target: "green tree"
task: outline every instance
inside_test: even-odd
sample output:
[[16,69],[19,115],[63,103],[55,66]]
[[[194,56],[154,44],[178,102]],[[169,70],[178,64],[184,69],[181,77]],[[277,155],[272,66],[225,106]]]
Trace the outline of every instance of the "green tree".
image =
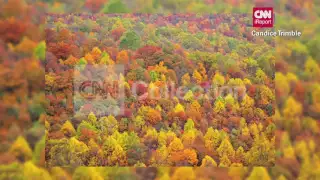
[[[45,145],[46,145],[45,142],[45,136],[44,136],[36,143],[35,147],[32,160],[34,164],[39,165],[43,165],[44,164],[44,155]],[[43,162],[40,162],[42,161],[43,161]],[[40,163],[43,163],[43,164],[42,164]]]
[[34,50],[34,53],[36,58],[42,60],[42,61],[45,60],[46,45],[45,41],[43,41],[39,43]]
[[139,48],[141,43],[141,40],[139,35],[133,31],[128,31],[121,37],[120,42],[120,48],[123,49],[130,49],[135,50]]
[[319,47],[320,41],[320,37],[319,35],[309,40],[307,44],[308,49],[310,54],[313,58],[314,59],[318,61],[319,64],[320,58],[320,45]]
[[17,163],[19,162],[13,162],[13,163],[6,165],[8,164],[1,164],[0,167],[0,178],[1,180],[12,179],[21,180],[25,179],[25,177],[23,171],[23,164]]
[[129,12],[129,10],[127,6],[121,1],[123,0],[109,0],[111,1],[107,1],[109,2],[105,4],[102,10],[103,13],[125,13]]

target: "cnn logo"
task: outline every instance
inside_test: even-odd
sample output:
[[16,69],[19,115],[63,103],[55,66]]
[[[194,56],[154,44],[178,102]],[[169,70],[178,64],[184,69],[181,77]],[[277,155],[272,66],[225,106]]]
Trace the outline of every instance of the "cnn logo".
[[273,27],[274,22],[274,18],[273,9],[272,7],[255,7],[257,8],[253,8],[253,27],[270,27],[268,28]]

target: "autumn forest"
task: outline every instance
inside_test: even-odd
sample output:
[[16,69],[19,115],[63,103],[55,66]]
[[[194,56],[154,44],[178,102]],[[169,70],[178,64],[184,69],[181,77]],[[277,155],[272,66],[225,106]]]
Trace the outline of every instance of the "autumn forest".
[[[47,166],[131,166],[139,167],[154,166],[197,166],[208,167],[273,166],[275,161],[275,125],[271,117],[274,113],[275,94],[274,87],[275,44],[272,38],[250,37],[251,29],[247,15],[237,14],[222,14],[198,16],[194,14],[153,15],[145,14],[73,14],[67,15],[49,14],[46,19],[46,27],[45,31],[47,51],[44,63],[45,67],[46,97],[49,102],[46,111],[48,115],[45,120],[46,138],[45,158]],[[92,80],[99,73],[108,84],[102,88],[106,96],[98,100],[80,95],[75,84],[86,79]],[[97,71],[98,68],[112,69],[104,74]],[[109,79],[113,74],[118,74],[117,79]],[[118,66],[122,68],[120,74],[115,72]],[[118,108],[118,113],[108,110]],[[164,96],[167,92],[172,96]]]

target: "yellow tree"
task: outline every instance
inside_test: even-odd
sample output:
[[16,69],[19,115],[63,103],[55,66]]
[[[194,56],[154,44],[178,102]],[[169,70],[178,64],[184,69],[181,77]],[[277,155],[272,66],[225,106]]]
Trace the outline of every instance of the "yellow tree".
[[105,155],[106,156],[112,155],[111,154],[114,150],[117,144],[117,140],[113,137],[112,136],[108,136],[105,140],[105,141],[103,145],[103,151]]
[[154,127],[150,126],[151,127],[148,127],[147,131],[144,137],[144,139],[148,139],[148,138],[153,140],[157,140],[158,138],[158,133],[156,129]]
[[139,115],[137,116],[134,118],[133,117],[133,121],[135,128],[139,129],[143,129],[142,128],[145,124],[145,122],[143,116]]
[[161,74],[166,74],[168,71],[166,66],[164,66],[164,62],[162,61],[158,63],[160,64],[158,65],[156,65],[154,69],[154,71],[155,71]]
[[30,161],[28,161],[23,164],[23,178],[28,179],[46,179],[50,180],[52,179],[49,173],[44,169],[40,168],[35,165]]
[[97,121],[97,119],[94,113],[92,112],[90,112],[88,116],[88,122],[92,124],[93,125],[95,125]]
[[193,75],[194,76],[192,76],[196,83],[199,84],[203,81],[203,78],[201,74],[196,70],[194,70]]
[[178,168],[174,171],[174,172],[172,176],[172,180],[182,180],[180,179],[187,180],[196,180],[196,176],[192,167],[180,167]]
[[256,82],[260,84],[264,84],[266,81],[268,77],[267,76],[264,71],[260,68],[256,71]]
[[95,61],[93,57],[90,53],[87,53],[84,58],[85,58],[86,61],[91,64],[95,64]]
[[65,135],[69,137],[72,136],[74,136],[76,134],[76,130],[74,128],[72,124],[68,119],[62,126],[61,128],[61,132]]
[[229,78],[228,85],[233,86],[243,86],[244,85],[244,81],[243,83],[242,79],[238,78],[231,78],[230,80]]
[[192,101],[191,105],[191,109],[197,112],[200,112],[201,110],[201,106],[197,100],[193,100],[195,101]]
[[168,149],[169,153],[181,151],[185,148],[184,147],[180,139],[176,137],[174,139],[169,145]]
[[320,111],[320,86],[317,82],[317,84],[314,84],[312,87],[312,104],[310,108],[313,112],[319,113]]
[[53,179],[64,179],[69,180],[72,178],[69,175],[63,168],[59,167],[53,167],[50,169],[50,173]]
[[184,127],[184,131],[186,132],[194,130],[194,123],[192,119],[190,117],[185,124]]
[[125,64],[127,64],[129,61],[129,56],[127,51],[125,50],[123,50],[119,52],[116,58],[118,63]]
[[194,129],[186,131],[183,133],[183,134],[181,138],[184,145],[187,146],[191,146],[193,143],[196,137],[196,130]]
[[235,153],[234,149],[232,145],[229,140],[229,138],[224,138],[224,139],[221,143],[217,150],[218,153],[220,157],[224,156],[225,154],[228,158],[232,159],[234,157]]
[[225,83],[225,79],[223,75],[222,75],[218,72],[216,72],[212,79],[212,84],[216,85],[217,86],[223,86]]
[[117,144],[115,147],[114,151],[112,153],[111,158],[110,156],[111,164],[121,166],[126,166],[127,164],[127,160],[126,153],[121,146]]
[[158,142],[160,146],[166,146],[167,144],[167,137],[166,132],[161,129],[159,133],[158,134]]
[[238,148],[235,153],[235,161],[243,164],[245,163],[245,155],[246,157],[244,150],[242,146],[238,147]]
[[214,159],[207,155],[202,159],[201,166],[202,167],[217,167],[217,164]]
[[283,110],[283,117],[288,120],[285,123],[286,128],[290,128],[292,125],[293,124],[300,123],[300,121],[299,119],[302,113],[303,108],[302,105],[291,96],[286,100]]
[[232,165],[231,166],[229,169],[228,174],[233,180],[235,180],[246,179],[244,178],[247,173],[248,168],[239,166],[236,167]]
[[73,137],[69,139],[70,154],[70,164],[75,164],[84,165],[84,162],[87,160],[89,148],[88,147],[84,142],[78,140],[74,137]]
[[224,154],[220,159],[219,167],[230,167],[231,163],[231,162],[228,157],[227,154]]
[[98,47],[94,47],[91,52],[91,54],[93,58],[95,61],[95,62],[99,62],[98,61],[102,53],[100,49]]
[[207,79],[207,75],[206,70],[203,64],[204,63],[198,63],[199,68],[198,69],[200,74],[201,74],[203,81],[206,81]]
[[119,124],[118,126],[118,121],[116,120],[114,116],[110,115],[107,117],[101,117],[99,120],[99,125],[102,131],[105,133],[110,135],[114,133],[114,132],[118,130]]
[[281,99],[286,98],[290,91],[290,85],[288,80],[286,76],[280,72],[276,72],[275,75],[275,84],[276,84],[275,88],[277,96],[278,97]]
[[272,90],[268,87],[264,85],[260,86],[260,97],[261,95],[260,104],[261,104],[265,106],[269,104],[272,104],[275,100],[275,96]]
[[74,172],[72,176],[72,179],[77,180],[84,180],[82,179],[91,180],[102,180],[104,179],[99,172],[96,167],[87,167],[79,166],[81,167],[77,167]]
[[100,65],[111,65],[115,64],[113,60],[111,59],[109,54],[105,52],[103,52],[101,56],[102,56],[102,57],[99,62]]
[[223,98],[221,97],[219,97],[215,100],[214,105],[213,111],[217,113],[220,113],[225,111],[225,102]]
[[249,125],[249,130],[252,136],[255,137],[259,136],[259,129],[256,123],[253,123]]
[[184,106],[179,103],[175,106],[174,111],[175,113],[184,112],[185,112],[185,110]]
[[187,85],[190,83],[190,77],[189,73],[187,73],[183,75],[181,79],[182,85],[186,86]]
[[254,98],[253,100],[250,96],[246,95],[245,95],[241,103],[241,106],[245,108],[249,108],[254,107]]
[[190,89],[184,96],[183,98],[184,100],[189,102],[189,101],[193,100],[194,96],[192,91]]
[[205,143],[205,147],[209,149],[209,150],[213,150],[217,148],[220,144],[221,140],[220,133],[217,129],[213,129],[211,126],[207,131],[204,137]]
[[316,79],[319,78],[320,74],[320,70],[319,66],[315,60],[314,60],[310,57],[305,63],[305,72],[308,77],[308,78],[312,79]]
[[168,164],[167,160],[168,161],[169,152],[168,149],[165,145],[161,145],[156,151],[155,156],[156,165],[164,165],[164,166]]
[[225,104],[228,110],[236,111],[239,107],[239,104],[238,103],[231,94],[228,94],[225,98]]
[[19,136],[11,146],[9,150],[9,152],[13,154],[16,158],[26,160],[24,161],[28,160],[32,158],[32,151],[29,145],[25,139],[21,136]]
[[273,138],[270,140],[269,141],[263,133],[260,135],[255,137],[251,149],[247,152],[246,157],[246,161],[247,161],[249,165],[264,166],[268,166],[274,164],[275,158],[275,143],[274,145],[275,138]]
[[265,167],[254,167],[249,176],[247,179],[248,180],[271,180],[271,179]]

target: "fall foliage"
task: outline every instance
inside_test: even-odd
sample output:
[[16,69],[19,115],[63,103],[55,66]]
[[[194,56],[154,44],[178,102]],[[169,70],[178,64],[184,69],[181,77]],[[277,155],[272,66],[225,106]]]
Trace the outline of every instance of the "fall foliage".
[[[249,31],[238,23],[239,18],[230,18],[226,24],[223,17],[209,15],[205,18],[197,17],[195,22],[186,23],[172,15],[165,19],[161,16],[153,18],[152,25],[144,30],[148,38],[141,34],[132,32],[145,27],[143,23],[122,22],[123,27],[111,28],[115,21],[88,15],[83,18],[75,18],[72,28],[79,29],[80,32],[61,35],[72,20],[59,16],[51,38],[43,36],[45,23],[52,23],[51,19],[46,22],[43,10],[52,13],[88,12],[122,13],[130,11],[148,13],[180,12],[205,13],[227,12],[246,13],[253,7],[273,6],[271,1],[263,1],[248,2],[203,0],[199,1],[155,1],[134,0],[129,2],[118,0],[82,0],[74,2],[34,1],[25,1],[9,0],[0,2],[1,11],[0,28],[0,64],[2,78],[0,82],[1,142],[0,165],[1,179],[175,179],[319,179],[319,141],[319,92],[318,83],[319,45],[318,27],[318,3],[309,0],[292,2],[280,0],[275,11],[282,16],[277,20],[278,26],[284,28],[293,27],[303,31],[302,38],[277,39],[276,58],[272,58],[264,44],[274,44],[271,39],[261,40],[251,36]],[[65,112],[64,100],[68,91],[63,89],[67,87],[61,72],[78,64],[96,63],[113,64],[117,63],[117,54],[122,51],[127,51],[130,62],[140,65],[135,69],[129,69],[136,79],[149,81],[150,71],[147,66],[157,66],[162,61],[169,72],[154,76],[156,81],[173,81],[180,84],[180,77],[184,77],[181,83],[186,86],[193,84],[202,77],[200,85],[205,85],[209,81],[219,86],[240,84],[234,78],[240,78],[248,89],[252,85],[250,94],[243,99],[227,98],[212,101],[197,99],[201,107],[199,112],[189,106],[198,96],[197,92],[191,91],[186,98],[168,102],[162,99],[155,103],[148,100],[142,103],[160,113],[154,121],[149,121],[136,112],[141,106],[129,99],[133,115],[128,117],[97,117],[96,121],[84,116],[70,119]],[[168,147],[175,138],[181,139],[184,149],[174,157],[176,165],[198,165],[219,167],[234,166],[228,169],[222,168],[215,169],[184,167],[139,168],[151,165],[168,165]],[[258,167],[244,168],[248,163],[259,164],[267,157],[271,157],[268,165],[273,164],[272,147],[276,148],[277,159],[275,168]],[[208,147],[217,150],[225,138],[230,142],[222,143],[229,148],[231,144],[235,152],[234,157],[229,157],[223,152],[208,152]],[[246,117],[240,123],[241,128],[227,125],[228,117],[224,117],[231,112],[236,116]],[[146,126],[154,126],[157,133],[153,133],[151,141],[140,141],[146,133]],[[136,50],[145,46],[152,46],[159,50],[146,55]],[[44,167],[52,154],[51,165],[65,165],[80,166],[76,168],[55,167],[48,169]],[[133,166],[138,168],[124,168],[83,167],[78,165]],[[241,57],[253,55],[246,65],[232,64]],[[54,88],[60,93],[49,96],[44,96],[47,87]],[[271,64],[276,66],[277,73],[275,77],[276,87],[273,83]],[[102,137],[100,126],[110,127],[106,137]],[[200,54],[212,47],[217,51],[213,55]],[[223,100],[226,108],[217,108],[214,113],[214,103],[222,105]],[[110,143],[110,149],[103,147],[111,135],[113,139]],[[181,105],[179,112],[185,113],[175,114],[173,109],[177,104]],[[90,113],[92,108],[88,105],[83,105],[83,109]],[[81,125],[85,131],[77,131],[82,120],[88,122]],[[260,153],[259,149],[269,149],[271,154]],[[147,151],[146,142],[157,153]],[[101,51],[101,57],[92,50],[96,47]],[[106,30],[102,40],[97,32]],[[194,135],[196,140],[190,148],[190,140]],[[258,88],[254,83],[261,83],[267,87]],[[249,42],[238,44],[239,37]],[[312,19],[313,23],[305,23],[306,17]],[[44,85],[44,70],[51,71],[46,76]],[[172,21],[173,26],[167,28],[167,21]],[[77,153],[70,157],[65,156],[72,151]],[[172,44],[169,37],[175,37],[176,41]],[[215,136],[221,137],[214,146]],[[198,73],[195,79],[192,74],[196,69]],[[198,161],[193,158],[187,159],[183,152],[190,157],[196,157]],[[246,81],[242,77],[251,72]],[[57,39],[68,42],[58,44]],[[274,123],[270,116],[275,112]],[[89,52],[88,61],[83,57]],[[215,74],[221,74],[220,78],[214,78]],[[204,135],[217,131],[216,135]],[[261,43],[256,49],[254,43]],[[228,53],[236,51],[229,58]],[[171,122],[166,118],[179,120]],[[194,126],[189,119],[192,115]],[[132,24],[137,25],[137,29],[133,29]],[[274,98],[272,88],[276,88]],[[273,139],[275,130],[277,141]],[[130,85],[128,73],[126,79]],[[100,124],[100,118],[106,123]],[[246,155],[254,153],[256,157]],[[42,107],[46,107],[47,115]]]

